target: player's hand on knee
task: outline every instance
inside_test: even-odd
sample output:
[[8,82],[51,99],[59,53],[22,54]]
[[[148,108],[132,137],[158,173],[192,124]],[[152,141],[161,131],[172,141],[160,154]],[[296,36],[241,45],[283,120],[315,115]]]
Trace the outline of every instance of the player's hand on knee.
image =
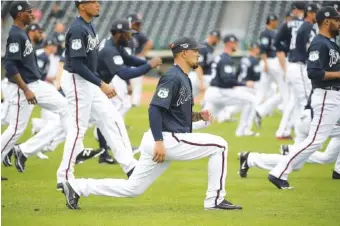
[[148,64],[152,67],[150,68],[155,68],[161,65],[162,63],[162,59],[159,57],[156,57],[152,58],[152,59],[148,61]]
[[246,81],[246,86],[249,88],[253,88],[254,86],[254,81],[248,80],[250,81]]
[[28,89],[24,91],[24,94],[29,104],[33,104],[33,105],[37,104],[37,102],[35,94],[29,89]]
[[201,111],[200,114],[203,121],[207,121],[211,122],[213,121],[213,117],[211,112],[210,111],[206,109],[206,110]]
[[153,156],[153,161],[159,163],[165,162],[164,161],[166,156],[166,152],[165,147],[163,141],[156,141],[154,145]]
[[104,82],[102,82],[102,85],[100,87],[102,91],[106,94],[108,98],[112,98],[112,97],[116,96],[116,93],[113,87],[112,87],[106,83]]

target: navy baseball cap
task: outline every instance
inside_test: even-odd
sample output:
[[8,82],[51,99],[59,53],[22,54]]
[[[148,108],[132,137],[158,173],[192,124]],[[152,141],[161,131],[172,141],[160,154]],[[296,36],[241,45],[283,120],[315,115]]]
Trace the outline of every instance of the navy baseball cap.
[[306,11],[309,12],[317,12],[318,11],[320,7],[319,8],[319,4],[313,3],[311,4],[310,4],[306,7]]
[[14,1],[10,4],[9,11],[10,14],[14,19],[19,12],[24,12],[32,9],[32,8],[31,4],[27,1]]
[[316,19],[316,20],[318,23],[321,22],[326,19],[340,19],[340,15],[333,6],[327,6],[322,8],[317,12]]
[[170,48],[173,54],[174,55],[185,50],[189,50],[202,48],[203,46],[198,44],[195,39],[187,37],[181,37],[170,44]]
[[261,46],[256,42],[254,42],[249,45],[249,49],[253,49],[258,48]]
[[35,23],[33,24],[29,24],[31,25],[27,26],[26,30],[28,31],[26,32],[32,31],[36,31],[37,30],[42,31],[42,29],[40,25]]
[[211,31],[210,30],[209,35],[210,35],[214,36],[218,38],[222,37],[221,36],[220,31],[216,29]]
[[278,17],[274,14],[269,14],[266,19],[266,24],[269,24],[270,21],[277,21],[278,19]]
[[52,38],[50,38],[46,39],[43,43],[43,46],[53,45],[58,46],[58,44],[56,40]]
[[129,14],[126,19],[131,23],[136,22],[141,23],[142,21],[142,16],[140,14],[136,13],[131,13],[133,14]]
[[77,0],[79,1],[75,1],[75,6],[77,7],[81,4],[89,2],[94,2],[96,1],[82,0]]
[[292,9],[305,10],[306,6],[305,2],[301,1],[296,1],[292,3],[291,7]]
[[224,43],[231,42],[238,42],[238,40],[236,36],[232,34],[224,36],[223,41]]
[[125,20],[117,20],[113,22],[112,26],[110,31],[113,32],[129,32],[134,33],[135,31],[131,29],[129,21]]
[[290,10],[285,13],[285,17],[292,17],[292,14]]

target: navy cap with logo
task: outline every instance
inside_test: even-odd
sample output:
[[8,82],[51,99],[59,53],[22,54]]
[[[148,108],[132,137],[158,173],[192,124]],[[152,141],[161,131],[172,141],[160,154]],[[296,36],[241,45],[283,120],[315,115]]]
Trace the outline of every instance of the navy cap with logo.
[[10,6],[9,8],[9,12],[12,17],[15,18],[18,13],[20,12],[24,12],[32,9],[32,8],[31,4],[27,1],[13,1]]
[[287,11],[285,14],[285,17],[292,17],[292,15],[291,11]]
[[221,36],[221,34],[219,30],[216,29],[211,31],[210,30],[209,35],[210,35],[214,36],[218,38],[222,37]]
[[249,49],[253,49],[258,48],[260,47],[259,43],[255,42],[254,42],[249,45]]
[[331,6],[335,8],[339,13],[340,11],[340,2],[336,1],[329,1],[331,2],[326,1],[325,3],[324,1],[324,6]]
[[310,4],[306,7],[306,11],[309,12],[317,12],[319,10],[320,6],[319,4],[313,3],[311,4]]
[[170,44],[170,48],[172,52],[174,55],[185,50],[189,50],[202,48],[203,46],[198,44],[195,39],[187,37],[181,37]]
[[77,7],[81,4],[90,2],[94,2],[96,1],[82,0],[77,0],[79,1],[75,1],[75,6]]
[[238,40],[236,36],[232,34],[224,36],[223,41],[224,43],[231,42],[238,42]]
[[49,38],[47,39],[43,42],[43,46],[53,45],[58,46],[58,42],[54,39],[53,38]]
[[131,13],[133,14],[130,14],[125,18],[131,23],[137,22],[140,23],[142,22],[142,16],[140,14],[136,13]]
[[291,7],[292,9],[305,10],[306,6],[305,2],[301,1],[296,1],[292,3]]
[[29,24],[31,25],[27,26],[26,30],[28,31],[26,32],[33,31],[38,31],[36,30],[41,31],[42,31],[42,29],[40,25],[35,23],[33,24]]
[[110,31],[113,32],[129,32],[134,33],[135,31],[131,29],[130,24],[127,20],[117,20],[113,22],[112,26]]
[[278,17],[274,14],[269,14],[266,19],[266,24],[269,24],[270,21],[277,21],[278,19]]
[[316,19],[317,22],[321,22],[326,19],[340,19],[340,15],[333,6],[327,6],[322,8],[317,12]]

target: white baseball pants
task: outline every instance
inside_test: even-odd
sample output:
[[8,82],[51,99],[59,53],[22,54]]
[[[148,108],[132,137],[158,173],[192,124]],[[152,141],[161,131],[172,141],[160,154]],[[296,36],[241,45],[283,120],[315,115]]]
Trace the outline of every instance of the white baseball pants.
[[172,161],[187,161],[200,159],[205,157],[209,157],[208,168],[208,186],[204,203],[204,208],[212,207],[222,202],[226,194],[225,186],[225,182],[227,171],[227,152],[228,148],[227,143],[223,138],[214,135],[201,133],[188,133],[180,134],[163,132],[164,142],[166,150],[166,160],[162,163],[157,163],[152,160],[153,156],[154,139],[150,130],[144,134],[140,147],[141,156],[132,174],[128,180],[122,179],[78,179],[69,181],[71,185],[78,195],[86,197],[90,195],[94,195],[116,197],[134,197],[140,195],[146,191],[151,185],[169,166]]

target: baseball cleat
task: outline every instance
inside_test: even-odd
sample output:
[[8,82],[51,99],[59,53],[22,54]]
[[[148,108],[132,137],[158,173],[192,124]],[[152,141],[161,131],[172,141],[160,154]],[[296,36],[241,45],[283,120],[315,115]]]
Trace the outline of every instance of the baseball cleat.
[[239,156],[240,164],[239,173],[240,177],[245,178],[247,177],[247,173],[249,169],[249,167],[247,163],[248,157],[250,152],[242,152],[242,154],[241,152]]
[[57,191],[62,191],[63,193],[63,183],[57,183],[57,187],[56,185],[57,189]]
[[128,179],[132,174],[135,168],[134,166],[134,168],[130,170],[127,174]]
[[118,163],[115,159],[111,157],[107,151],[106,152],[104,148],[104,152],[100,155],[98,160],[99,164],[118,164]]
[[280,154],[285,156],[286,155],[290,154],[289,153],[289,145],[283,144],[281,145],[280,146]]
[[279,140],[292,140],[293,139],[291,135],[287,135],[289,136],[277,136],[275,137]]
[[20,172],[24,172],[25,170],[25,163],[27,159],[22,152],[19,146],[15,146],[14,148],[15,160],[15,165],[19,173]]
[[254,120],[255,125],[257,128],[261,128],[262,124],[262,118],[258,112],[256,111],[255,117]]
[[80,197],[79,196],[74,190],[71,186],[68,181],[67,181],[62,184],[63,185],[63,189],[66,200],[66,204],[69,209],[80,209],[79,205],[78,207],[78,202]]
[[241,210],[243,209],[242,206],[235,205],[230,202],[226,200],[223,200],[221,203],[213,207],[207,208],[204,209],[209,210]]
[[288,181],[277,178],[274,176],[270,174],[268,176],[268,180],[273,184],[279,189],[283,189],[284,190],[288,189],[292,189],[294,188],[290,186],[288,182]]
[[340,179],[340,173],[338,173],[335,171],[333,171],[332,178],[335,179]]
[[5,157],[4,156],[3,165],[6,167],[10,167],[12,166],[11,157],[13,153],[14,148],[13,147]]
[[3,177],[1,175],[1,181],[7,181],[8,179],[9,178]]
[[99,149],[95,150],[90,148],[84,148],[82,152],[77,155],[75,164],[80,164],[89,159],[97,157],[102,154],[105,150],[106,149]]

